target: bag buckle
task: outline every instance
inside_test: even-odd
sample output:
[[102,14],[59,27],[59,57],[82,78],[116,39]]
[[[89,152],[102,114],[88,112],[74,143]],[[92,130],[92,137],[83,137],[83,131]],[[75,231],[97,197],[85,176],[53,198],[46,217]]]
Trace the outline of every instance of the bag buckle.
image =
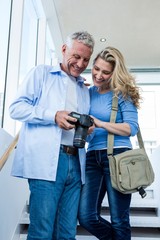
[[147,193],[146,195],[146,192],[143,187],[138,187],[137,189],[142,198],[146,197]]

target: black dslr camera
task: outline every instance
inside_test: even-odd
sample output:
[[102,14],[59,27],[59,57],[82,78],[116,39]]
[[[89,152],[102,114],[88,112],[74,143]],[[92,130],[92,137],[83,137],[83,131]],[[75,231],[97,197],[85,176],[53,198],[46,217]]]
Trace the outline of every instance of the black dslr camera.
[[70,123],[75,125],[76,126],[75,131],[73,143],[74,146],[78,148],[83,148],[85,145],[86,138],[87,136],[88,128],[93,125],[94,120],[89,115],[76,113],[77,112],[72,112],[68,115],[77,119],[77,122],[73,122],[69,121]]

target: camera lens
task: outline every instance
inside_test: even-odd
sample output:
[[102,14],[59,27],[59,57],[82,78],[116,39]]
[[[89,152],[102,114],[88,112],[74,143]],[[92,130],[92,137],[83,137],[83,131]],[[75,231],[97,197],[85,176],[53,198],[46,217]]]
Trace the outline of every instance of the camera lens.
[[73,145],[78,148],[83,148],[85,145],[87,134],[88,128],[83,127],[79,126],[78,126],[75,132],[74,138]]

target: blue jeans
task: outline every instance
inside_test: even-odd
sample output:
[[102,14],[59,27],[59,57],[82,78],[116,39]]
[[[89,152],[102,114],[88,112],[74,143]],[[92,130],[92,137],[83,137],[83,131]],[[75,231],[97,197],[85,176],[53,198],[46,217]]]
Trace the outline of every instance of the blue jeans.
[[27,240],[75,240],[76,231],[77,225],[77,215],[80,195],[81,187],[81,177],[79,160],[78,156],[74,156],[68,155],[60,150],[59,160],[56,181],[37,180],[32,179],[28,180],[31,194],[30,195],[30,202],[29,206],[30,218],[30,223],[29,227]]
[[[114,189],[111,185],[110,173],[109,168],[109,161],[107,157],[107,150],[97,150],[95,151],[90,151],[87,153],[86,172],[86,180],[85,184],[82,189],[79,210],[78,218],[81,226],[82,226],[99,239],[104,240],[131,240],[131,231],[129,217],[130,204],[131,198],[131,194],[123,194]],[[102,203],[104,196],[107,191],[108,198],[110,215],[111,217],[111,222],[109,222],[100,216],[101,203]],[[114,155],[124,151],[129,150],[125,148],[114,149]]]

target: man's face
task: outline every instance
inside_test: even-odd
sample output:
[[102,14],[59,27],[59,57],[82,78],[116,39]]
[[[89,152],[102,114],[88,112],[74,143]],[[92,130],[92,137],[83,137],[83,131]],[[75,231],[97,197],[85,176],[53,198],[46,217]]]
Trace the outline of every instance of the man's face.
[[71,47],[66,46],[68,45],[63,45],[62,48],[63,59],[62,64],[62,70],[66,72],[68,74],[74,76],[72,77],[77,77],[85,70],[88,65],[92,53],[92,49],[84,44],[79,42],[76,40],[74,40]]

